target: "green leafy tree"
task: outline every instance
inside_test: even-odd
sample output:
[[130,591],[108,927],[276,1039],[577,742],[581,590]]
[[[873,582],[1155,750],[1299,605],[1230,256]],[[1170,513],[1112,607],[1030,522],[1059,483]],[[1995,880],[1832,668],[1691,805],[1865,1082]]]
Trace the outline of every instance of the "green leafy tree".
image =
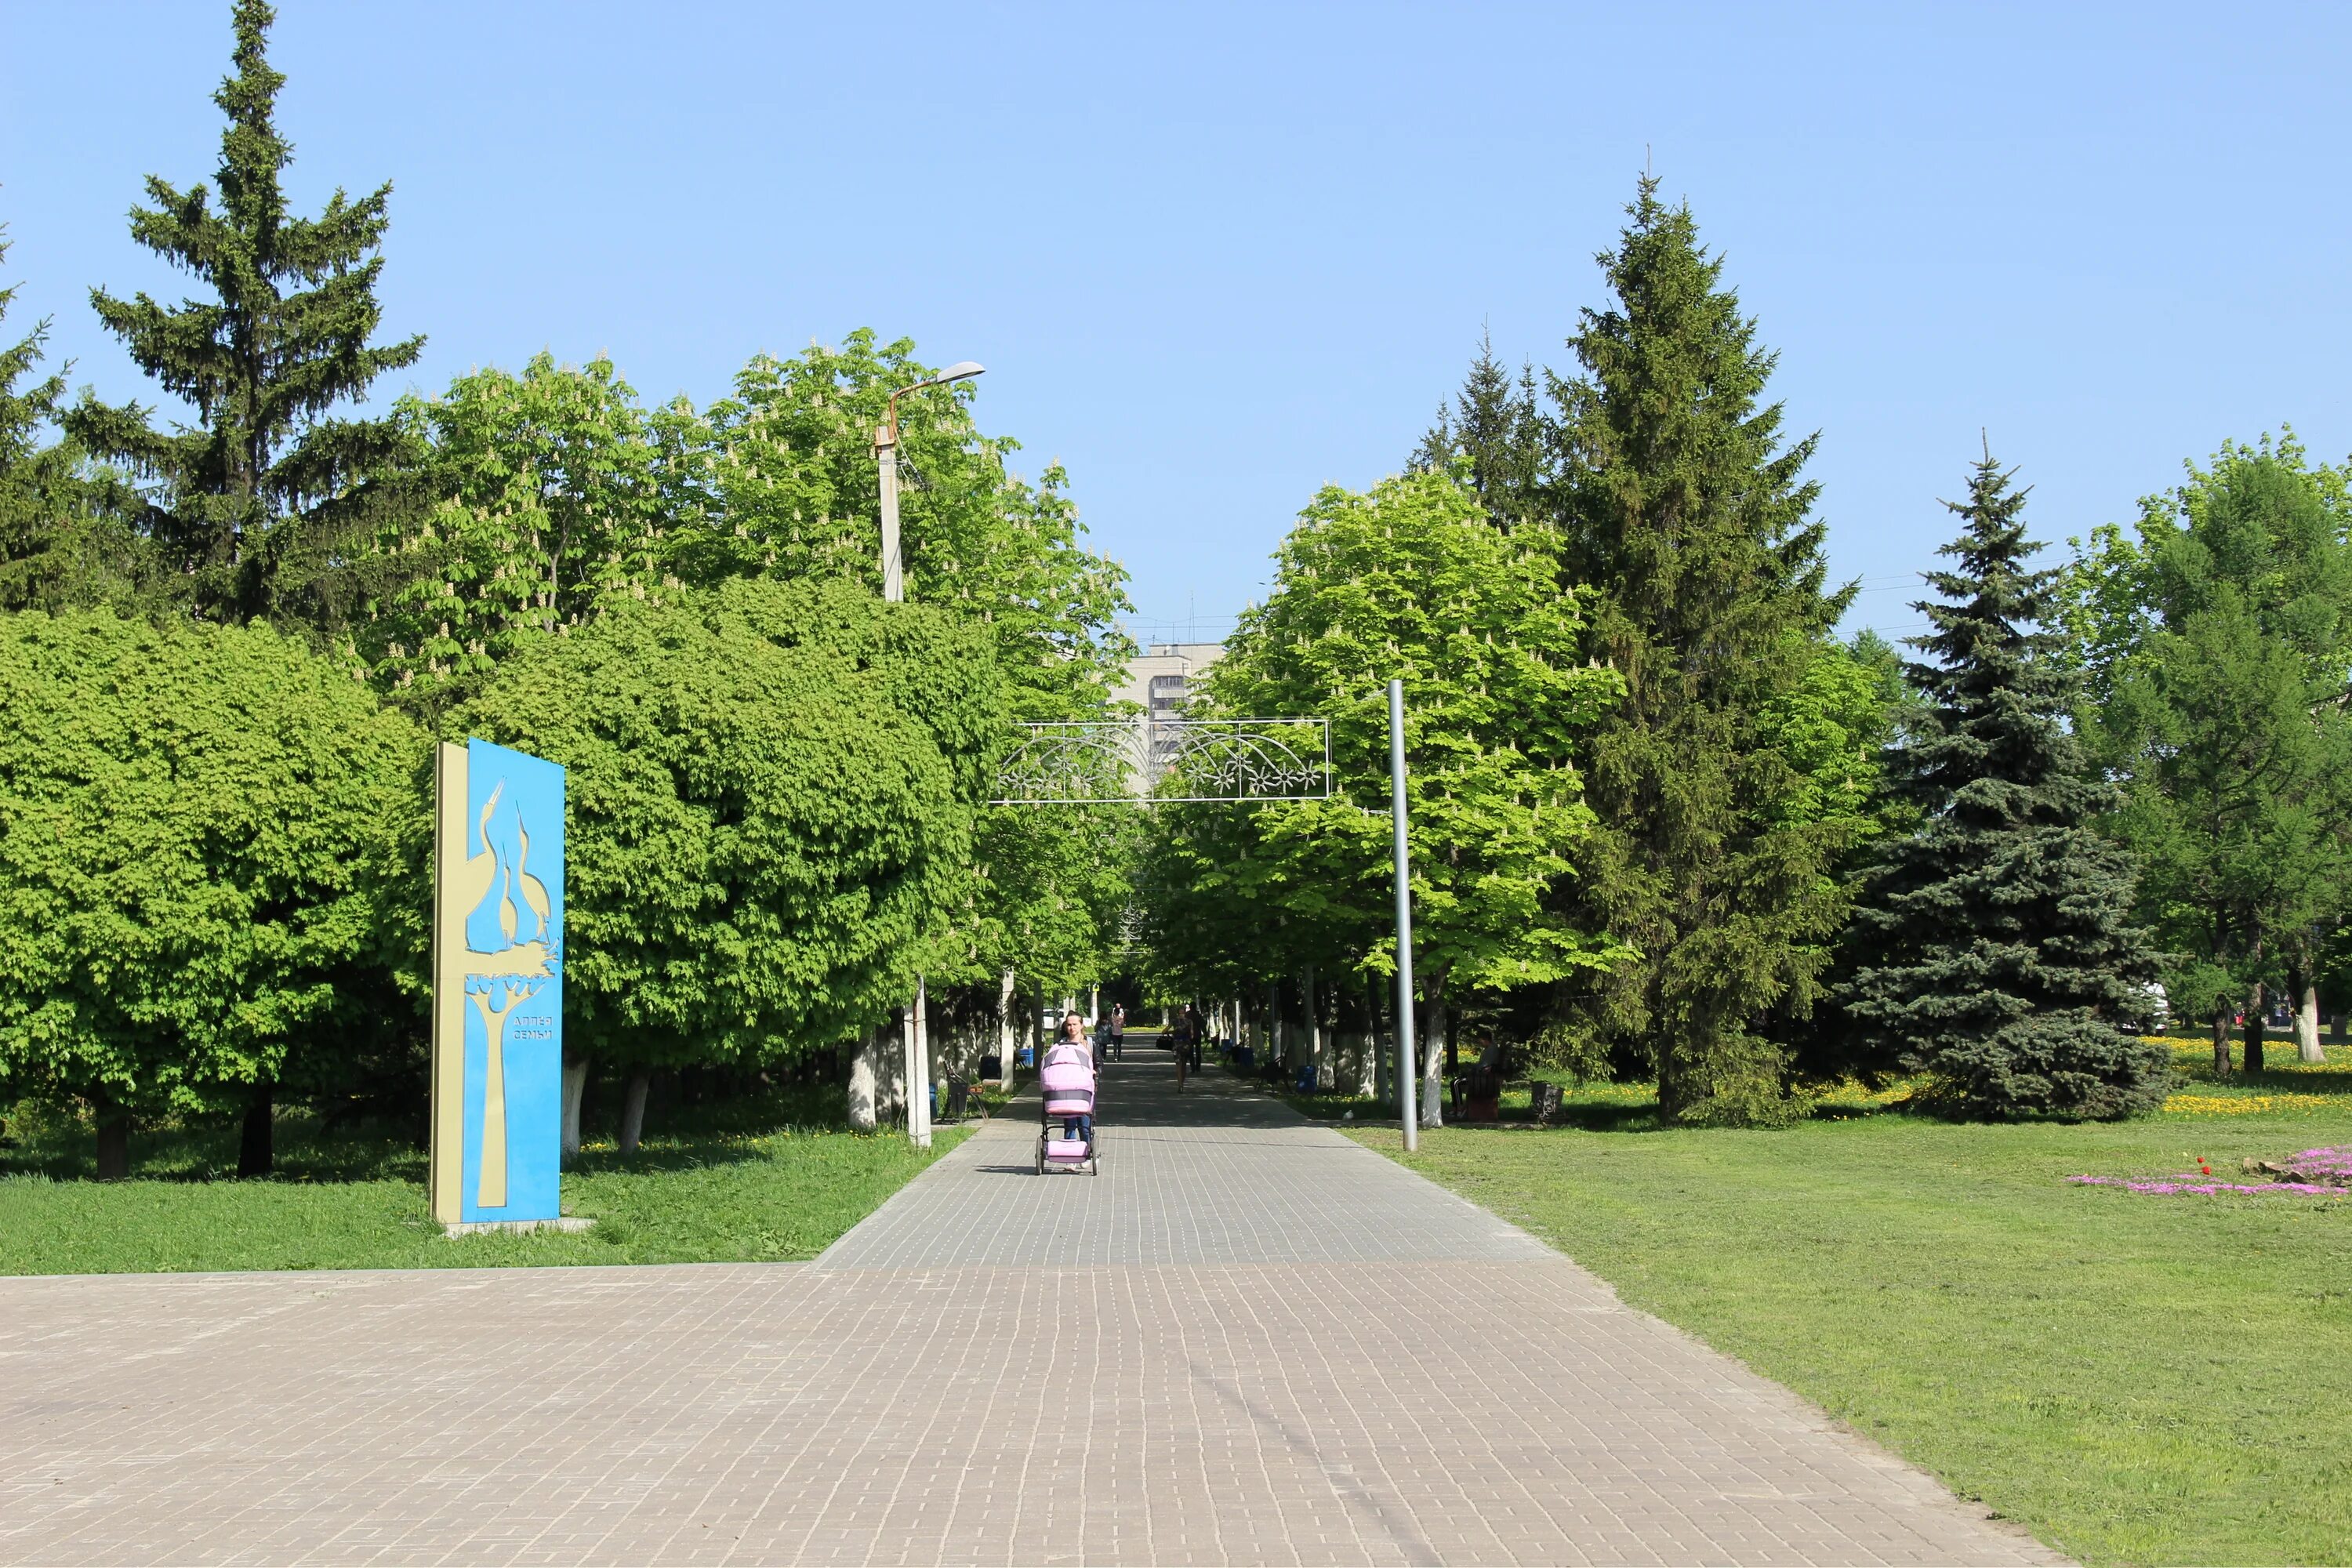
[[578,629],[528,645],[451,718],[450,735],[475,734],[556,761],[568,768],[566,1044],[579,1057],[595,1055],[636,1069],[691,1062],[759,1064],[832,1047],[909,994],[928,945],[966,894],[972,819],[1001,738],[1001,700],[985,640],[933,609],[883,605],[847,582],[786,584],[741,579],[656,604],[625,602]]
[[2318,1058],[2316,982],[2330,932],[2352,901],[2352,725],[2345,709],[2352,667],[2352,501],[2340,471],[2309,463],[2291,435],[2249,447],[2229,444],[2178,489],[2146,500],[2133,538],[2105,529],[2078,550],[2068,579],[2069,622],[2097,699],[2084,710],[2083,732],[2126,791],[2115,825],[2143,863],[2142,911],[2166,947],[2179,954],[2168,988],[2182,1007],[2225,1016],[2234,996],[2247,999],[2248,1066],[2260,1068],[2263,990],[2283,978],[2297,1005],[2304,1053]]
[[[1113,624],[1128,605],[1118,567],[1082,548],[1079,521],[1060,465],[1048,465],[1034,486],[1008,469],[1018,442],[981,433],[971,415],[972,383],[919,392],[900,402],[901,532],[908,599],[936,604],[988,626],[1019,719],[1066,719],[1102,708],[1131,648]],[[756,359],[738,376],[734,395],[709,407],[708,519],[699,530],[680,531],[672,559],[682,579],[701,584],[740,574],[849,578],[879,592],[879,494],[872,437],[885,421],[889,394],[935,374],[904,339],[886,345],[861,330],[836,349],[814,347],[790,360]]]
[[[150,624],[94,611],[0,618],[0,1087],[15,1094],[89,1104],[98,1120],[101,1176],[125,1174],[131,1118],[258,1103],[266,1135],[269,1086],[340,1047],[352,971],[391,969],[419,933],[397,886],[380,879],[401,824],[423,817],[421,736],[340,668],[268,628]],[[267,1167],[267,1136],[244,1163]]]
[[[1114,624],[1128,604],[1119,568],[1086,549],[1065,470],[1049,464],[1034,485],[1009,468],[1019,443],[982,432],[972,416],[974,387],[969,383],[915,394],[899,402],[902,549],[908,597],[982,627],[992,648],[1008,715],[1018,721],[1102,718],[1132,646]],[[873,440],[892,393],[935,374],[904,339],[886,343],[860,330],[836,348],[814,346],[791,359],[756,358],[738,377],[733,395],[705,410],[707,428],[698,437],[676,423],[656,437],[667,453],[661,468],[673,492],[690,492],[693,523],[670,531],[669,570],[690,584],[742,574],[848,580],[879,594],[879,494]],[[997,808],[977,828],[971,896],[932,942],[933,982],[985,989],[992,1008],[1001,974],[1017,970],[1024,990],[1041,995],[1074,991],[1107,973],[1122,940],[1134,824],[1122,807],[1087,810]]]
[[[1882,843],[1916,829],[1920,813],[1885,778],[1885,759],[1919,721],[1920,696],[1906,681],[1899,650],[1876,633],[1864,628],[1847,642],[1830,645],[1810,668],[1804,684],[1776,708],[1767,726],[1796,768],[1801,784],[1790,801],[1795,819],[1832,824],[1846,840],[1846,848],[1826,872],[1849,900],[1875,864]],[[1869,960],[1850,921],[1827,940],[1828,966],[1816,982],[1822,995],[1809,1017],[1776,1013],[1758,1026],[1788,1053],[1794,1078],[1819,1083],[1857,1079],[1880,1083],[1895,1077],[1897,1064],[1845,1015],[1840,998],[1859,963]]]
[[1971,476],[1961,535],[1941,551],[1958,564],[1927,579],[1945,602],[1920,602],[1935,630],[1911,643],[1934,660],[1908,667],[1924,702],[1894,761],[1895,792],[1920,816],[1917,830],[1888,846],[1854,917],[1852,942],[1869,956],[1846,989],[1847,1011],[1881,1050],[1929,1079],[1926,1102],[1962,1116],[2115,1118],[2159,1106],[2170,1076],[2168,1048],[2141,1038],[2160,961],[2133,916],[2136,875],[2130,856],[2100,834],[2096,821],[2112,791],[2095,777],[2068,724],[2076,683],[2063,661],[2055,571],[2030,572],[2021,493],[1988,453]]
[[88,452],[152,482],[135,524],[190,581],[199,606],[214,618],[276,617],[338,630],[352,605],[341,565],[383,508],[405,502],[397,477],[411,454],[397,420],[337,417],[336,405],[362,395],[381,374],[415,363],[423,338],[371,345],[382,315],[376,296],[390,184],[353,201],[338,188],[317,218],[289,216],[280,177],[293,153],[272,119],[283,76],[268,65],[265,44],[275,13],[263,0],[238,0],[234,11],[235,69],[214,96],[226,118],[215,192],[200,184],[183,190],[150,176],[147,205],[131,211],[133,239],[196,278],[214,296],[167,307],[142,292],[127,300],[94,289],[92,305],[145,373],[194,408],[194,423],[159,432],[147,407],[83,401],[67,414],[66,426]]
[[1588,648],[1622,677],[1625,695],[1593,726],[1584,752],[1586,795],[1601,824],[1575,887],[1576,924],[1612,933],[1642,956],[1601,976],[1586,995],[1586,1015],[1605,1037],[1651,1056],[1666,1113],[1685,1120],[1772,1121],[1787,1116],[1785,1049],[1769,1037],[1770,1018],[1809,1014],[1848,897],[1832,871],[1860,826],[1852,815],[1811,816],[1805,768],[1782,744],[1792,706],[1832,647],[1828,635],[1847,597],[1823,592],[1822,526],[1810,516],[1818,487],[1801,477],[1814,440],[1783,443],[1781,406],[1760,402],[1775,357],[1760,348],[1685,207],[1667,208],[1644,177],[1619,247],[1601,258],[1618,307],[1587,312],[1572,343],[1583,372],[1555,384],[1566,446],[1560,515],[1566,580],[1587,585]]
[[1618,680],[1581,661],[1577,597],[1559,593],[1557,536],[1537,523],[1504,532],[1461,479],[1451,469],[1388,479],[1362,495],[1327,488],[1306,510],[1278,553],[1276,591],[1244,617],[1208,681],[1210,714],[1328,717],[1338,793],[1329,800],[1258,808],[1162,808],[1171,837],[1156,853],[1152,939],[1169,972],[1216,984],[1281,975],[1313,962],[1337,972],[1394,973],[1390,850],[1387,681],[1405,680],[1417,981],[1429,1004],[1428,1103],[1434,1111],[1447,999],[1544,985],[1620,961],[1622,949],[1562,912],[1556,893],[1594,829],[1571,757],[1574,734],[1607,709]]
[[358,635],[357,650],[384,688],[422,695],[447,687],[463,691],[534,638],[580,626],[618,597],[657,597],[679,584],[665,569],[664,554],[676,530],[694,518],[664,484],[654,422],[607,358],[562,368],[542,353],[518,375],[492,368],[461,376],[440,399],[406,401],[402,408],[426,448],[420,484],[432,504],[388,517],[375,542],[379,557],[397,564]]

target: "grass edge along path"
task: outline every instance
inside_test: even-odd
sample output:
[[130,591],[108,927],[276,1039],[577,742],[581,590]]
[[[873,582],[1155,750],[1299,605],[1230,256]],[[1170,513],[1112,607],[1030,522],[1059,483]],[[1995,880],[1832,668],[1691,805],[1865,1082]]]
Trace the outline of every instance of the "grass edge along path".
[[586,1265],[736,1261],[801,1261],[814,1257],[969,1134],[970,1126],[940,1126],[928,1152],[887,1128],[870,1135],[827,1124],[707,1125],[646,1140],[635,1155],[622,1157],[607,1140],[585,1146],[579,1167],[562,1175],[562,1211],[597,1218],[588,1232],[446,1237],[426,1213],[422,1157],[408,1143],[312,1135],[303,1117],[281,1121],[279,1176],[240,1180],[222,1174],[228,1140],[219,1132],[153,1139],[132,1180],[104,1184],[79,1178],[81,1164],[55,1136],[0,1157],[0,1275]]
[[[2226,1178],[2241,1161],[2352,1141],[2351,1074],[2305,1075],[2322,1102],[2216,1117],[2187,1112],[2111,1125],[1955,1125],[1887,1113],[1821,1120],[1779,1132],[1513,1127],[1449,1128],[1423,1133],[1420,1153],[1404,1156],[1393,1123],[1343,1127],[1361,1142],[1532,1232],[1610,1282],[1626,1302],[1698,1336],[2060,1549],[2093,1563],[2352,1563],[2352,1451],[2341,1440],[2352,1387],[2352,1196],[2155,1196],[2068,1183],[2070,1174],[2142,1175],[2192,1170],[2200,1157]],[[2209,1092],[2259,1096],[2265,1086],[2231,1083]]]

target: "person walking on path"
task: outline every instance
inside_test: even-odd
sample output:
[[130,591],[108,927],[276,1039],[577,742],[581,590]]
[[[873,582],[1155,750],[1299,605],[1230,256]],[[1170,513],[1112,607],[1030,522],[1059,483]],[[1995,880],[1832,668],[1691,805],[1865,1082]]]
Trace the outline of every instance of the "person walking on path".
[[[1040,1064],[1040,1068],[1065,1061],[1075,1061],[1084,1065],[1087,1074],[1087,1089],[1090,1095],[1094,1089],[1093,1078],[1097,1068],[1095,1046],[1087,1038],[1082,1020],[1075,1013],[1065,1016],[1058,1037]],[[1091,1138],[1092,1116],[1082,1115],[1065,1119],[1064,1136],[1066,1141]]]
[[1198,1020],[1191,1005],[1187,1005],[1175,1030],[1175,1047],[1177,1075],[1177,1092],[1181,1093],[1186,1082],[1192,1047],[1191,1042],[1198,1027]]
[[1113,1059],[1123,1059],[1123,1045],[1125,1016],[1123,1005],[1115,1003],[1108,1017],[1109,1037]]

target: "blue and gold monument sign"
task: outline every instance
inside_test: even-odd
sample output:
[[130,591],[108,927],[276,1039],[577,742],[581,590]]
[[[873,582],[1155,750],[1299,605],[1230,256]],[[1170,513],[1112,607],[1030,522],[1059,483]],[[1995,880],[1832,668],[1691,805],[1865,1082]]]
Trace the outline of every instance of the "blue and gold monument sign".
[[481,741],[437,747],[430,1198],[433,1216],[446,1225],[552,1223],[559,1218],[565,770],[554,763]]

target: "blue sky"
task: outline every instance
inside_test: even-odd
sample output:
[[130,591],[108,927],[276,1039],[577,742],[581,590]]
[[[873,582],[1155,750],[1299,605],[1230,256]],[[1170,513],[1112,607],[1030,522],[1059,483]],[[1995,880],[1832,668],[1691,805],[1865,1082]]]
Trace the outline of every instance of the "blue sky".
[[[2117,519],[2221,441],[2292,424],[2323,458],[2352,449],[2343,384],[2351,359],[2352,114],[2347,8],[2241,5],[1685,6],[474,5],[284,0],[274,46],[299,201],[394,179],[387,329],[431,335],[413,384],[435,389],[471,365],[609,353],[647,397],[719,395],[745,358],[871,327],[912,337],[933,362],[982,359],[981,418],[1069,468],[1094,543],[1130,568],[1144,635],[1214,634],[1265,584],[1268,553],[1319,484],[1365,485],[1398,468],[1487,329],[1503,356],[1558,365],[1644,157],[1693,208],[1781,363],[1776,387],[1798,429],[1816,429],[1834,568],[1865,585],[1854,620],[1900,632],[1982,426],[2033,487],[2036,531],[2052,540]],[[7,328],[54,315],[53,350],[106,397],[152,395],[87,310],[89,285],[178,292],[176,279],[129,242],[122,218],[150,171],[184,184],[213,173],[227,4],[0,4],[0,216],[16,241],[5,275],[23,287]]]

